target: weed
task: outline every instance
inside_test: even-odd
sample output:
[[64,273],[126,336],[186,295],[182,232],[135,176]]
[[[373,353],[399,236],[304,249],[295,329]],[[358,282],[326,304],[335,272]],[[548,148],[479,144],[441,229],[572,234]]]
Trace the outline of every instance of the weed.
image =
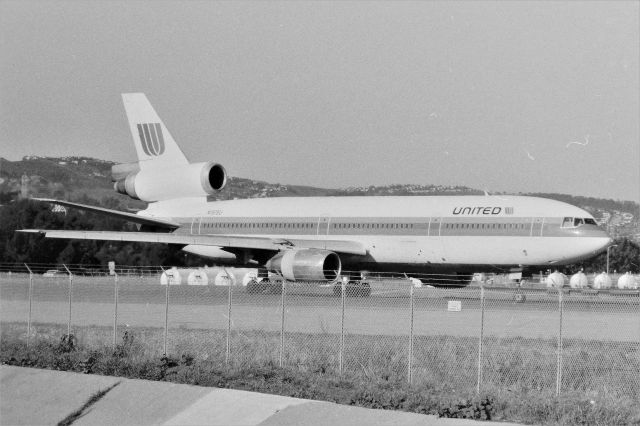
[[563,397],[555,398],[554,379],[546,372],[555,370],[555,343],[541,339],[487,339],[482,397],[476,396],[475,385],[477,370],[476,339],[450,336],[417,336],[414,342],[413,385],[406,383],[407,347],[405,338],[382,336],[348,335],[345,340],[344,372],[340,376],[338,370],[338,339],[332,334],[287,333],[282,369],[278,365],[280,337],[278,332],[244,330],[231,335],[231,357],[229,365],[225,364],[225,330],[188,330],[170,337],[169,353],[161,358],[163,329],[149,328],[127,329],[115,349],[111,346],[112,330],[106,327],[76,327],[73,334],[82,338],[63,336],[67,329],[63,326],[35,324],[36,335],[28,349],[19,325],[2,323],[0,357],[2,363],[116,376],[239,389],[321,400],[373,408],[401,410],[445,417],[502,420],[541,424],[632,424],[640,419],[637,386],[632,373],[638,369],[637,343],[605,342],[599,344],[575,339],[563,354],[568,360],[581,359],[580,363],[567,363],[563,376]]
[[76,337],[72,334],[66,334],[61,337],[59,344],[56,348],[58,353],[68,353],[72,352],[76,349],[77,345],[77,341]]

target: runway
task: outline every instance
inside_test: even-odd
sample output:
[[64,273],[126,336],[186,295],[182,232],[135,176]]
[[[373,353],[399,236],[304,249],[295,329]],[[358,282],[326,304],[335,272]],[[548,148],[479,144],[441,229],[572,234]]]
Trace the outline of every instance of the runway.
[[[433,336],[438,335],[478,337],[482,323],[484,336],[537,338],[552,339],[556,337],[560,319],[557,295],[539,291],[525,291],[526,300],[522,304],[514,301],[514,289],[485,290],[484,322],[481,321],[479,288],[451,289],[415,288],[412,307],[409,286],[396,283],[373,283],[371,298],[346,297],[343,322],[341,298],[333,296],[330,287],[294,286],[287,288],[284,299],[284,327],[288,333],[339,334],[343,326],[346,334],[400,336],[409,334],[413,318],[413,335]],[[232,330],[280,331],[283,325],[282,295],[249,295],[240,287],[226,287],[204,286],[169,286],[168,328],[226,330],[230,323]],[[113,278],[78,277],[73,283],[71,311],[68,304],[69,284],[67,279],[48,280],[38,277],[33,286],[32,323],[66,324],[71,313],[71,324],[81,326],[113,326],[115,312]],[[640,298],[632,295],[625,296],[570,294],[563,296],[562,325],[563,337],[593,340],[638,342],[640,338]],[[165,327],[166,287],[139,279],[119,281],[117,319],[118,325],[133,327]],[[28,315],[28,281],[23,278],[8,279],[4,278],[0,284],[1,322],[26,322]],[[460,301],[460,312],[449,311],[449,301]]]

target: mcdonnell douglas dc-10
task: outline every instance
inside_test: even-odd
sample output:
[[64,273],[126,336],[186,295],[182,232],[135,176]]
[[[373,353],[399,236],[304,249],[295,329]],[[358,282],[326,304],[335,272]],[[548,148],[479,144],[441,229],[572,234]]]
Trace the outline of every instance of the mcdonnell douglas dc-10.
[[[227,175],[223,166],[213,162],[190,163],[143,93],[122,95],[138,158],[137,163],[113,165],[112,176],[115,191],[149,203],[146,209],[133,214],[57,200],[41,200],[117,217],[139,224],[139,232],[44,230],[22,230],[41,233],[51,238],[167,243],[180,245],[184,251],[220,261],[258,265],[263,277],[269,272],[285,280],[333,282],[339,280],[342,271],[393,271],[456,274],[533,266],[569,264],[593,256],[611,244],[611,239],[588,212],[568,204],[548,199],[519,196],[468,196],[300,197],[214,201],[208,198],[225,186]],[[359,272],[346,274],[345,281],[361,295],[369,295],[370,288]],[[269,281],[252,281],[246,289],[251,292],[269,290]]]

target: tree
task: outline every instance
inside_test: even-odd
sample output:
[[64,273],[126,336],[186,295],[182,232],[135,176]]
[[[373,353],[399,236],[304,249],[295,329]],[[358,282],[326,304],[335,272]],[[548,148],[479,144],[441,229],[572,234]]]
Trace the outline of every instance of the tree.
[[[626,238],[622,238],[615,241],[613,246],[609,249],[609,267],[610,271],[640,273],[640,246],[636,243]],[[582,263],[585,272],[599,272],[606,271],[606,261],[607,255],[606,251],[597,256]]]

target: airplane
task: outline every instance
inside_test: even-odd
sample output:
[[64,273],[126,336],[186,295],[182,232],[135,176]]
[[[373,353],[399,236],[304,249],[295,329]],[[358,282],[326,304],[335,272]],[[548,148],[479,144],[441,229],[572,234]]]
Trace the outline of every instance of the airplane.
[[[182,246],[182,250],[219,262],[260,266],[260,279],[249,283],[246,290],[251,293],[279,290],[278,279],[267,280],[267,276],[276,276],[282,281],[334,282],[334,293],[341,294],[340,279],[348,284],[355,295],[368,296],[371,292],[365,273],[402,271],[408,273],[455,274],[525,269],[537,266],[552,267],[573,263],[600,253],[613,241],[586,210],[558,201],[527,196],[372,196],[263,198],[216,201],[211,197],[226,186],[227,173],[223,166],[213,161],[191,163],[186,157],[143,93],[129,93],[122,96],[138,159],[136,163],[116,164],[111,168],[115,191],[148,203],[147,208],[135,214],[60,200],[42,199],[37,200],[129,220],[138,225],[138,232],[84,231],[34,229],[18,231],[44,234],[48,238],[120,241],[175,244]],[[434,278],[429,284],[465,286],[470,279],[451,280]]]

